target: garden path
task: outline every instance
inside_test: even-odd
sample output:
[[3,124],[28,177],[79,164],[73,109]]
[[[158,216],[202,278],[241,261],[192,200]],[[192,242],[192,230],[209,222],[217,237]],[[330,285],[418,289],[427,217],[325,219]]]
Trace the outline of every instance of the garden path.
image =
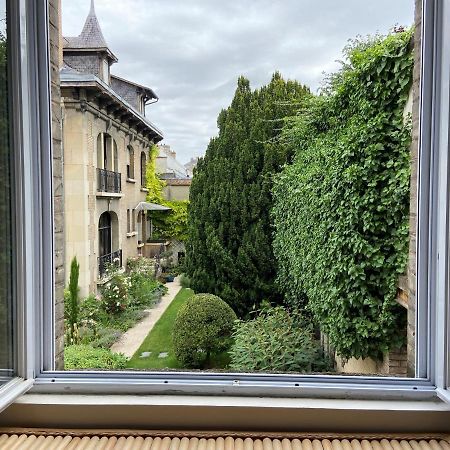
[[179,277],[175,277],[174,281],[165,285],[168,289],[168,292],[162,297],[160,302],[153,308],[145,311],[149,313],[146,317],[122,335],[120,339],[111,347],[111,352],[122,353],[129,358],[136,352],[148,334],[181,289]]

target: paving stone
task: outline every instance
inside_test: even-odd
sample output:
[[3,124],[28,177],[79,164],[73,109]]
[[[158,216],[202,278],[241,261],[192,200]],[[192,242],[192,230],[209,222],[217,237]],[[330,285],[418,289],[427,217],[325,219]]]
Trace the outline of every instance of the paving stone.
[[159,358],[167,358],[168,356],[168,352],[163,352],[159,353],[158,359]]
[[147,358],[153,353],[151,352],[143,352],[140,356],[140,358]]

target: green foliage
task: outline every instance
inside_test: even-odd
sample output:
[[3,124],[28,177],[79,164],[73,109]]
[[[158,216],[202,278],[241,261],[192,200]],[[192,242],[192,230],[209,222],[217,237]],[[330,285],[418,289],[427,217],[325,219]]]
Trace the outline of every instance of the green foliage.
[[190,279],[186,274],[182,274],[180,278],[180,285],[184,288],[190,288],[191,284],[191,280]]
[[68,289],[65,298],[65,310],[66,320],[68,324],[68,342],[75,344],[78,342],[78,331],[77,331],[79,319],[79,288],[78,284],[79,278],[79,271],[80,267],[76,257],[74,257],[71,262],[70,275]]
[[231,341],[230,339],[236,315],[229,305],[218,297],[211,294],[196,294],[189,299],[180,309],[176,318],[173,330],[173,345],[175,354],[177,359],[183,367],[192,368],[200,367],[207,362],[212,355],[215,355],[229,348]]
[[130,287],[130,282],[123,273],[117,272],[110,276],[110,278],[100,289],[104,308],[107,313],[116,314],[125,310],[129,304],[128,291]]
[[154,277],[154,261],[147,258],[139,257],[137,258],[130,258],[127,260],[128,280],[129,290],[128,288],[129,303],[132,308],[150,307],[159,301],[161,297],[167,290]]
[[289,304],[299,307],[304,302],[339,354],[344,357],[379,357],[390,349],[401,345],[405,314],[395,301],[398,276],[404,272],[407,263],[410,163],[409,151],[411,130],[410,121],[404,119],[403,114],[412,80],[413,58],[409,44],[411,36],[410,31],[353,43],[346,50],[348,62],[340,72],[331,77],[323,94],[310,100],[308,107],[290,122],[284,133],[285,143],[295,149],[295,161],[275,177],[273,218],[275,227],[274,250],[279,265],[278,282]]
[[112,352],[108,350],[100,348],[94,348],[88,345],[70,345],[65,348],[64,353],[65,370],[90,369],[98,369],[117,370],[126,368],[127,359],[124,355]]
[[159,204],[162,204],[163,200],[162,190],[165,185],[165,182],[159,178],[156,169],[156,159],[158,155],[158,149],[156,145],[153,145],[149,150],[149,156],[146,169],[146,186],[148,190],[147,199],[148,202]]
[[[153,277],[153,261],[145,258],[140,257],[127,259],[127,274],[120,273],[115,265],[111,265],[108,269],[108,276],[111,280],[105,284],[101,290],[104,295],[90,296],[82,300],[79,307],[79,319],[77,327],[78,343],[87,344],[93,347],[108,348],[120,338],[121,334],[133,326],[146,315],[145,309],[154,306],[165,292],[166,288]],[[66,338],[67,343],[71,342]],[[66,295],[68,299],[68,290]]]
[[184,242],[187,238],[187,231],[188,209],[189,201],[185,201],[162,201],[161,204],[167,207],[171,208],[171,210],[166,212],[160,211],[156,211],[152,212],[153,230],[153,239],[176,239]]
[[311,326],[306,321],[298,312],[289,312],[284,308],[280,306],[264,308],[255,319],[247,321],[236,321],[233,335],[234,343],[230,351],[231,359],[230,367],[232,370],[253,372],[258,371],[309,372],[322,371],[328,367],[319,343],[314,338]]
[[[172,368],[181,369],[183,368],[177,360],[173,348],[172,332],[177,315],[179,310],[182,306],[194,293],[189,289],[181,289],[156,323],[128,363],[128,367],[143,369],[159,369]],[[142,352],[151,352],[150,356],[146,358],[141,358]],[[165,358],[159,358],[160,352],[164,352],[169,355]]]
[[155,144],[149,151],[149,160],[147,164],[146,172],[147,190],[148,188],[147,201],[169,207],[170,211],[151,211],[153,226],[153,239],[176,239],[182,241],[186,240],[187,236],[187,212],[189,201],[166,201],[163,197],[163,189],[166,183],[159,178],[156,169],[156,158],[158,154],[158,149]]
[[191,278],[193,289],[198,292],[209,292],[220,296],[240,315],[244,315],[264,298],[274,302],[281,301],[274,284],[276,270],[272,247],[271,227],[269,213],[272,203],[271,193],[272,177],[291,158],[287,148],[276,144],[285,117],[293,115],[310,95],[309,89],[295,81],[285,81],[279,73],[275,73],[270,84],[252,92],[248,79],[241,77],[238,81],[236,92],[230,107],[220,113],[218,118],[219,136],[210,140],[205,157],[198,162],[190,192],[190,204],[188,210],[188,240],[186,244],[186,273]]

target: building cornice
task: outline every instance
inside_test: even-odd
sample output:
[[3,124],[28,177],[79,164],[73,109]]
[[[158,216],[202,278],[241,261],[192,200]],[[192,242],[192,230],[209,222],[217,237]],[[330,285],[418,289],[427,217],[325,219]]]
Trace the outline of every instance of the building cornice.
[[153,143],[152,139],[126,124],[116,118],[113,118],[104,111],[100,109],[93,103],[85,100],[75,99],[69,99],[71,100],[64,99],[64,105],[66,109],[76,109],[83,112],[88,112],[98,118],[100,118],[106,122],[110,122],[119,131],[121,131],[130,137],[130,140],[136,140],[140,142],[145,146],[149,146]]
[[[86,74],[63,70],[61,73],[61,85],[62,95],[78,101],[83,109],[84,105],[98,103],[98,112],[101,113],[104,108],[107,116],[110,120],[115,120],[122,123],[126,123],[128,127],[136,129],[136,132],[145,136],[154,143],[161,141],[164,137],[162,132],[144,116],[137,111],[108,85],[94,75]],[[68,96],[68,91],[71,92]]]

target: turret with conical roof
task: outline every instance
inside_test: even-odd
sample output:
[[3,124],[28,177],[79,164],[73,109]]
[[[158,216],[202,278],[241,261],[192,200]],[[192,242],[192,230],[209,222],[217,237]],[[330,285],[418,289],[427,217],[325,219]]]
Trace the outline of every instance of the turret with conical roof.
[[80,35],[75,37],[64,37],[64,44],[63,57],[65,65],[79,72],[94,74],[109,84],[110,80],[109,69],[112,64],[119,61],[109,48],[103,35],[95,10],[94,0],[91,0],[90,10],[85,22],[83,29]]

